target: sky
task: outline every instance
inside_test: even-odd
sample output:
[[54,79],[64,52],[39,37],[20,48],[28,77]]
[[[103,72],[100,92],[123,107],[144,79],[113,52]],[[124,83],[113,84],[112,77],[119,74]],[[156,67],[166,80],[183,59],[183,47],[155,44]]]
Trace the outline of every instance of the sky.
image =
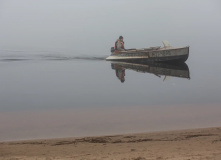
[[[96,55],[108,53],[114,42],[120,35],[124,36],[126,48],[136,48],[161,45],[161,40],[167,40],[171,42],[175,45],[183,46],[199,38],[207,40],[208,37],[214,39],[221,36],[221,32],[218,32],[221,27],[221,2],[218,0],[198,0],[192,1],[176,0],[162,1],[147,0],[149,1],[141,0],[73,0],[22,0],[18,1],[14,0],[0,0],[0,48],[3,49],[61,51],[64,52],[71,52],[74,54],[96,54]],[[176,39],[180,39],[179,43]]]

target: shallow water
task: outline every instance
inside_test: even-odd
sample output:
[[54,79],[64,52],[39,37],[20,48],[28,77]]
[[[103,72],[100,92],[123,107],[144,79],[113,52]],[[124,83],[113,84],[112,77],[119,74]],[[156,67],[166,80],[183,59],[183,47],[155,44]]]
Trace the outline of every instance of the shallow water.
[[207,61],[198,63],[198,59],[195,59],[196,63],[191,64],[193,52],[190,52],[190,57],[184,68],[163,66],[153,66],[148,71],[147,67],[136,69],[124,66],[125,72],[125,81],[122,83],[116,73],[115,65],[119,66],[123,64],[112,64],[104,59],[105,57],[82,56],[43,54],[33,54],[30,56],[20,52],[19,54],[12,52],[10,56],[5,51],[1,53],[0,72],[1,76],[0,95],[1,99],[0,116],[0,124],[1,141],[22,139],[45,138],[100,135],[154,131],[176,129],[194,128],[203,127],[211,127],[220,125],[221,106],[220,91],[220,70],[215,67],[216,63],[210,65],[206,65]]
[[[138,69],[124,66],[122,71],[122,64],[112,64],[104,59],[109,55],[109,48],[119,35],[118,28],[112,24],[104,25],[107,20],[101,21],[103,17],[98,12],[108,9],[105,16],[109,15],[114,19],[118,14],[109,14],[111,2],[101,3],[102,7],[92,6],[96,11],[87,11],[99,17],[97,23],[93,22],[85,15],[86,21],[76,26],[65,20],[62,25],[56,27],[50,32],[49,21],[37,19],[39,21],[49,23],[45,26],[39,26],[42,30],[41,39],[28,28],[26,32],[18,26],[14,26],[18,31],[5,27],[9,24],[6,14],[1,14],[5,23],[2,27],[6,29],[8,35],[0,31],[5,40],[1,40],[0,61],[0,141],[41,138],[70,137],[141,132],[219,126],[221,122],[221,100],[220,96],[221,90],[220,50],[221,35],[218,31],[221,26],[221,18],[217,13],[221,12],[215,6],[218,1],[210,2],[204,9],[196,8],[199,2],[195,2],[192,7],[186,4],[190,11],[186,15],[181,4],[174,4],[179,9],[178,15],[182,16],[184,22],[173,23],[174,27],[172,31],[171,26],[150,18],[149,23],[143,22],[141,26],[142,19],[137,19],[141,13],[154,13],[156,18],[162,16],[166,13],[170,15],[172,19],[179,19],[168,10],[163,7],[172,7],[167,4],[160,5],[161,13],[150,10],[132,14],[128,11],[133,8],[133,2],[130,1],[124,15],[127,20],[131,17],[141,24],[129,23],[128,27],[122,29],[125,36],[125,43],[127,48],[154,46],[158,46],[165,37],[174,47],[190,45],[190,56],[186,63],[186,67],[145,66]],[[65,16],[69,12],[73,12],[66,4],[60,8],[57,1],[51,9],[56,13],[58,8],[67,11],[62,13],[60,18]],[[209,12],[209,17],[214,17],[203,21],[203,17],[199,17],[198,22],[192,21],[191,16],[197,17],[199,13]],[[19,34],[31,32],[25,36],[19,41],[10,38],[14,33]],[[80,13],[87,9],[90,3],[84,6],[79,1],[78,5],[84,7],[76,11]],[[68,18],[71,22],[82,21],[74,15]],[[54,16],[49,14],[45,7],[46,19],[53,19]],[[145,1],[138,1],[142,7],[149,6]],[[38,10],[33,10],[34,16],[39,17]],[[58,40],[50,36],[63,36]],[[152,6],[159,9],[155,1]],[[160,23],[165,24],[164,28],[159,27]],[[116,7],[116,12],[120,12],[120,7]],[[69,24],[74,28],[64,28]],[[126,73],[122,81],[122,72]],[[40,1],[36,8],[41,8]],[[102,28],[92,28],[98,25]],[[23,17],[22,21],[30,17]],[[209,22],[215,24],[210,27]],[[85,27],[84,32],[79,29]],[[61,31],[56,34],[52,31]],[[88,29],[85,25],[92,26]],[[66,42],[60,40],[66,38]],[[70,5],[75,6],[73,1]],[[123,1],[116,3],[127,3]],[[23,14],[20,10],[16,12]],[[75,44],[80,41],[84,43]],[[79,38],[79,31],[82,35]],[[36,9],[34,5],[30,7]],[[134,28],[139,28],[135,32]],[[97,46],[101,42],[101,47]],[[36,22],[24,23],[31,24]],[[8,6],[13,4],[4,4]]]

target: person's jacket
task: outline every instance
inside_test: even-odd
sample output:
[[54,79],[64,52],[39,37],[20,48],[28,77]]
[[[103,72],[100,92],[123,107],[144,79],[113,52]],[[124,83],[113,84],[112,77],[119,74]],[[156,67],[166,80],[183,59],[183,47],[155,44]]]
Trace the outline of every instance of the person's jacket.
[[124,42],[119,39],[117,39],[117,41],[115,43],[115,50],[124,50],[125,49],[124,46]]

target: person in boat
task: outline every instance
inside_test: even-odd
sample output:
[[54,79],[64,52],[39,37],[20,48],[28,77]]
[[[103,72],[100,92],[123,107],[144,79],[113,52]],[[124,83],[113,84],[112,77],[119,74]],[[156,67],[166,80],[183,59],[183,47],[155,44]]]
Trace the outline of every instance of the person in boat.
[[116,40],[115,45],[115,50],[120,50],[118,51],[125,50],[124,45],[123,36],[119,36],[119,39]]

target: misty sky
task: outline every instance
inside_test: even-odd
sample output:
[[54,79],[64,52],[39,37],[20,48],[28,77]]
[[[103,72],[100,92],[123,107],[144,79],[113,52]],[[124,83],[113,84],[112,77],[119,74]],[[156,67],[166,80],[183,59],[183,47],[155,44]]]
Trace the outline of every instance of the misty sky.
[[[90,52],[90,54],[104,54],[109,53],[110,48],[119,35],[123,35],[126,43],[126,48],[135,48],[160,45],[162,40],[167,40],[171,42],[175,45],[183,46],[197,39],[216,39],[221,36],[220,27],[221,29],[221,2],[218,0],[197,0],[193,1],[175,0],[164,1],[144,0],[72,0],[74,1],[66,0],[0,0],[0,45],[1,49],[18,49],[26,50],[27,49],[58,51],[68,51],[80,54]],[[179,37],[180,41],[176,41]]]

